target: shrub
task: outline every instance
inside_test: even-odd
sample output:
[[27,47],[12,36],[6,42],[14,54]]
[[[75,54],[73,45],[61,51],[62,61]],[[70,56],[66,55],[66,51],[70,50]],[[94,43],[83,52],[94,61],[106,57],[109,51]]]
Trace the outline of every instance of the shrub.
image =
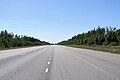
[[116,46],[119,45],[115,42],[112,42],[108,45],[112,46]]
[[102,45],[106,46],[107,44],[107,42],[103,42]]

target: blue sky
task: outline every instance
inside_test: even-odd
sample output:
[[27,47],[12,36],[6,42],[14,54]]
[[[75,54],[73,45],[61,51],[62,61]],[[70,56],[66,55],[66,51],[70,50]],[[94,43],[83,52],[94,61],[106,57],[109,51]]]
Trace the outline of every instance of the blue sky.
[[110,26],[120,28],[120,0],[0,0],[0,31],[2,30],[6,30],[15,34],[26,35],[35,37],[40,39],[41,40],[49,41],[50,42],[54,43],[70,38],[75,35],[79,33],[85,32],[94,28],[97,28],[99,25],[104,27],[106,26]]

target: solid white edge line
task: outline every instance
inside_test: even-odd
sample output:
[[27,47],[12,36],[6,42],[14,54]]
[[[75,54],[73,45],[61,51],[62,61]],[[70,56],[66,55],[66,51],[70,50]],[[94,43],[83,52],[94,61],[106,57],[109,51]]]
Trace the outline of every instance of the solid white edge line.
[[119,78],[110,74],[110,73],[97,66],[93,64],[82,58],[80,58],[82,61],[86,63],[99,70],[100,71],[101,71],[110,75],[116,79],[117,80],[119,80]]
[[46,68],[45,72],[48,72],[48,68]]

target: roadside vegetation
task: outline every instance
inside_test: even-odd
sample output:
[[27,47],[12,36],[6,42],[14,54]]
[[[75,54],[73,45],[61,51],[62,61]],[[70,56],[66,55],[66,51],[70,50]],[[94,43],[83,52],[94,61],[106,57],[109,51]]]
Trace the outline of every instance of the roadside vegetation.
[[65,41],[59,42],[58,44],[62,45],[66,45],[74,47],[77,47],[84,48],[97,50],[110,52],[115,53],[116,53],[120,54],[120,29],[118,29],[110,27],[102,28],[99,26],[98,27],[96,30],[95,28],[92,30],[85,33],[79,34],[72,37],[72,38]]
[[5,30],[6,31],[1,31],[0,36],[0,50],[5,49],[15,48],[22,47],[26,47],[33,46],[46,45],[51,43],[49,43],[44,41],[40,41],[40,40],[33,37],[31,37],[20,35],[14,35],[13,33],[9,33]]
[[118,54],[120,54],[120,46],[104,46],[90,45],[91,46],[85,45],[67,45],[71,47],[82,48],[95,50],[108,52]]

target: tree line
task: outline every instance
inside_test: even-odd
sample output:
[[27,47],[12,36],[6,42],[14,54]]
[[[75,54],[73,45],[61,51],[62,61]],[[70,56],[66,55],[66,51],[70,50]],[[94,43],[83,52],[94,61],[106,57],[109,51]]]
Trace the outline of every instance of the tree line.
[[0,48],[5,48],[14,47],[27,46],[33,46],[44,45],[51,44],[49,43],[44,41],[40,41],[40,40],[33,37],[31,37],[20,35],[14,35],[13,33],[9,33],[5,30],[6,31],[1,31],[0,36]]
[[72,38],[65,41],[60,42],[57,44],[66,45],[107,45],[116,46],[120,45],[120,29],[118,29],[110,27],[103,28],[102,29],[99,25],[97,29],[93,28],[95,29],[89,31],[85,33],[79,34],[72,37]]

